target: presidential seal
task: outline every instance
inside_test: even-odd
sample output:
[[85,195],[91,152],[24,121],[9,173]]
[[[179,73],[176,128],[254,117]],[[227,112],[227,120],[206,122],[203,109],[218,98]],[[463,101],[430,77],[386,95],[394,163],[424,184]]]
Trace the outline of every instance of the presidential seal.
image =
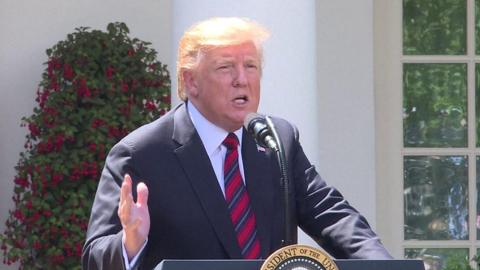
[[318,249],[303,245],[290,245],[278,250],[269,256],[262,265],[261,270],[338,270],[338,268],[332,259],[325,252]]

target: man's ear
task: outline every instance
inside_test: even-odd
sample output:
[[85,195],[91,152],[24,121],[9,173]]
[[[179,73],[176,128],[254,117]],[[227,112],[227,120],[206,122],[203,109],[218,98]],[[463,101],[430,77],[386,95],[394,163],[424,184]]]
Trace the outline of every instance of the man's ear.
[[191,70],[185,70],[181,71],[183,72],[182,76],[184,81],[185,89],[187,96],[192,97],[196,97],[198,94],[198,87],[194,72]]

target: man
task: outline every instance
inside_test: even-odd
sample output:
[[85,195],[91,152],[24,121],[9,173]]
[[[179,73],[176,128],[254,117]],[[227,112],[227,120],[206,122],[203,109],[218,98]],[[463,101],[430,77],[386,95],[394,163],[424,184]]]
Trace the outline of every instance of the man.
[[[107,158],[94,203],[82,259],[84,269],[152,269],[163,259],[193,259],[264,258],[282,246],[285,228],[281,206],[280,175],[274,152],[257,146],[253,138],[241,128],[247,113],[256,112],[259,103],[262,66],[262,44],[269,34],[264,28],[249,20],[237,18],[214,18],[195,25],[186,32],[180,42],[177,66],[179,96],[185,101],[161,118],[134,131],[113,147]],[[326,185],[305,156],[299,143],[297,130],[285,120],[274,118],[275,125],[284,145],[289,167],[288,173],[292,183],[292,222],[295,228],[290,237],[296,241],[296,225],[300,226],[335,258],[367,258],[380,259],[391,258],[363,217],[349,205],[338,191]]]

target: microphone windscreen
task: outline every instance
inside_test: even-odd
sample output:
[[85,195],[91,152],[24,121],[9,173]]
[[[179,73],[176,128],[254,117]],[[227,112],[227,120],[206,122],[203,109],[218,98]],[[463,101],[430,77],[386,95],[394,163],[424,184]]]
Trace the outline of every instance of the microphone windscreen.
[[249,126],[251,122],[255,119],[259,119],[260,120],[265,118],[265,116],[257,113],[251,112],[253,113],[249,113],[245,118],[244,123],[244,128],[247,130],[249,130]]

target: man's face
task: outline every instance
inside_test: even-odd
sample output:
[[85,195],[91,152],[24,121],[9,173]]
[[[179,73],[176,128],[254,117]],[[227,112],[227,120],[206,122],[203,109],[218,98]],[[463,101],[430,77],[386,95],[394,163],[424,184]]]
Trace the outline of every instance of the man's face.
[[261,68],[260,58],[256,48],[253,43],[248,42],[238,45],[234,45],[211,49],[204,53],[197,68],[191,71],[185,71],[184,75],[187,95],[189,99],[202,114],[203,116],[216,125],[230,132],[236,130],[242,126],[244,119],[249,112],[256,112],[259,104],[260,86]]

